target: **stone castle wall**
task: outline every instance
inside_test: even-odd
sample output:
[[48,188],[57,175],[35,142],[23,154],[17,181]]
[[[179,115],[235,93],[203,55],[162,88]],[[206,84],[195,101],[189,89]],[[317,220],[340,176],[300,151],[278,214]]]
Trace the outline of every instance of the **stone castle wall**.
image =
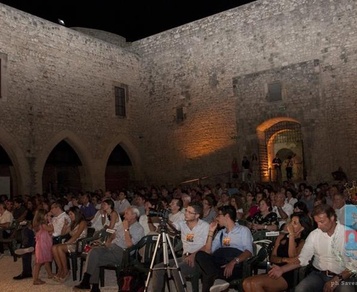
[[[278,0],[274,1],[257,1],[144,39],[133,44],[139,55],[143,56],[144,76],[143,85],[151,95],[144,103],[148,113],[158,117],[145,125],[158,129],[155,140],[164,146],[160,150],[168,159],[156,160],[152,157],[146,157],[159,173],[164,169],[170,173],[175,171],[166,161],[174,161],[177,176],[190,178],[202,175],[212,175],[229,170],[230,160],[235,156],[240,160],[243,155],[257,151],[257,127],[265,121],[279,117],[293,119],[300,123],[303,136],[307,178],[312,181],[330,180],[332,171],[341,166],[353,177],[357,176],[356,157],[356,125],[356,58],[357,36],[355,32],[357,11],[356,1],[305,1]],[[275,81],[282,82],[283,98],[277,102],[267,102],[266,97],[268,84]],[[175,109],[184,105],[187,119],[181,124],[174,123]],[[157,145],[152,143],[153,151],[157,151]]]
[[[73,30],[49,22],[6,6],[0,5],[0,25],[1,29],[0,46],[1,53],[7,56],[6,72],[2,72],[6,79],[1,83],[7,86],[7,91],[0,101],[0,128],[9,139],[2,138],[6,150],[13,161],[18,163],[18,178],[22,184],[21,192],[37,191],[41,189],[41,183],[43,167],[48,156],[52,150],[62,139],[66,139],[76,152],[82,161],[86,175],[83,184],[86,189],[100,186],[104,188],[104,171],[109,155],[116,145],[122,142],[133,147],[130,152],[132,160],[138,165],[138,152],[135,148],[137,127],[136,121],[138,113],[135,105],[141,97],[138,75],[141,66],[139,57],[119,47]],[[130,89],[130,99],[128,103],[128,115],[126,119],[121,119],[115,116],[114,87],[125,83]],[[17,148],[17,153],[11,153]]]
[[[117,46],[74,30],[57,25],[0,4],[0,57],[6,59],[6,93],[0,102],[0,125],[1,143],[16,165],[14,167],[23,187],[36,191],[40,190],[43,165],[48,155],[56,144],[65,138],[77,152],[83,163],[87,180],[83,186],[90,188],[103,187],[105,166],[112,149],[119,143],[123,143],[135,167],[137,179],[152,183],[177,183],[194,178],[228,173],[233,156],[241,159],[243,155],[258,151],[257,127],[269,119],[286,118],[300,123],[303,136],[307,175],[310,181],[328,180],[332,171],[341,165],[351,177],[357,177],[356,150],[356,107],[357,23],[357,9],[355,0],[274,0],[254,2],[126,45]],[[128,118],[122,120],[114,116],[114,84],[125,84],[129,86]],[[282,101],[268,102],[266,98],[268,84],[275,81],[282,82],[283,96]],[[177,122],[177,112],[182,108],[185,119]]]

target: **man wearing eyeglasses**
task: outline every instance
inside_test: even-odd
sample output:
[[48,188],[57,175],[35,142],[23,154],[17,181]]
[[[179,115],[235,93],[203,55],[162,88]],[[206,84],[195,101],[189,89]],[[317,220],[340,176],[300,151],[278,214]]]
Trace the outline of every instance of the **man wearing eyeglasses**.
[[[196,263],[202,275],[202,292],[214,291],[215,292],[226,290],[229,286],[228,282],[240,276],[242,272],[241,263],[251,257],[253,253],[253,240],[251,232],[248,228],[235,223],[236,219],[236,209],[230,205],[228,206],[222,206],[218,208],[218,212],[216,220],[210,224],[210,228],[205,247],[196,254]],[[216,279],[224,279],[221,284],[214,285]],[[214,235],[218,225],[224,227]]]
[[[200,219],[203,214],[203,207],[201,202],[190,202],[185,211],[184,220],[172,223],[177,230],[181,232],[181,238],[183,246],[183,256],[177,259],[184,283],[186,276],[195,274],[197,271],[195,267],[195,258],[196,252],[200,250],[205,245],[209,229],[209,224],[206,222]],[[165,283],[164,281],[165,271],[164,262],[154,267],[153,275],[149,291],[162,291]],[[176,287],[176,291],[180,292],[185,291],[183,286],[177,269],[172,269],[172,275],[174,279]],[[169,265],[171,268],[175,264],[173,260],[169,260]]]

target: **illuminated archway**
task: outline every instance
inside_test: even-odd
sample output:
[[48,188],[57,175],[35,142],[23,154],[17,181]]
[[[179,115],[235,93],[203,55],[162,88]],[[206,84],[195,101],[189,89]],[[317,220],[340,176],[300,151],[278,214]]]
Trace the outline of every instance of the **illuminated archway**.
[[[261,176],[261,180],[266,182],[269,181],[286,180],[286,176],[285,169],[288,155],[294,156],[293,177],[293,181],[300,181],[305,179],[303,159],[304,155],[303,146],[303,141],[300,123],[294,119],[286,117],[278,117],[265,121],[257,127],[257,133],[259,144],[259,149]],[[272,161],[277,153],[282,162],[282,175],[279,179],[274,172]]]

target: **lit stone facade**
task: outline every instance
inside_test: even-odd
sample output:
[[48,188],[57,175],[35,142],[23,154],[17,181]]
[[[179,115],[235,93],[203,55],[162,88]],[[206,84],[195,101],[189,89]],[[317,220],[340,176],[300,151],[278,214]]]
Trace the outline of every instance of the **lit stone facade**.
[[[230,171],[233,156],[240,162],[244,155],[258,154],[262,180],[268,180],[271,157],[279,150],[289,149],[302,156],[305,176],[310,182],[331,181],[331,172],[342,166],[349,177],[356,178],[357,120],[356,108],[357,78],[357,2],[353,0],[273,0],[254,2],[126,45],[122,40],[107,42],[76,30],[60,26],[0,4],[0,54],[2,69],[0,143],[13,162],[11,173],[18,186],[13,190],[18,193],[42,192],[42,173],[48,155],[61,140],[68,141],[82,161],[82,189],[105,188],[105,168],[110,154],[118,143],[126,150],[133,164],[133,180],[145,183],[176,184],[186,180],[208,176],[211,182],[220,182],[226,178],[223,174]],[[128,85],[127,118],[121,119],[114,115],[114,85]],[[281,100],[269,101],[269,86],[277,82],[281,87]],[[298,131],[302,140],[297,143],[283,139],[292,131]],[[182,122],[176,118],[181,109],[184,118]]]

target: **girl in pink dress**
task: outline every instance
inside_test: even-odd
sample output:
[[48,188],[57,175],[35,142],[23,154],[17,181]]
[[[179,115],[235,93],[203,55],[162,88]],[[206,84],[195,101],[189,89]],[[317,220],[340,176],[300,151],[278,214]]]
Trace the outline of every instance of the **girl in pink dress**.
[[50,264],[53,260],[52,253],[52,238],[49,232],[50,232],[51,228],[47,225],[47,211],[44,209],[38,209],[35,214],[33,221],[33,228],[35,232],[35,237],[36,241],[35,248],[35,263],[33,271],[33,285],[39,285],[47,283],[39,278],[39,273],[42,266],[44,265],[48,275],[48,278],[53,278],[53,276]]

